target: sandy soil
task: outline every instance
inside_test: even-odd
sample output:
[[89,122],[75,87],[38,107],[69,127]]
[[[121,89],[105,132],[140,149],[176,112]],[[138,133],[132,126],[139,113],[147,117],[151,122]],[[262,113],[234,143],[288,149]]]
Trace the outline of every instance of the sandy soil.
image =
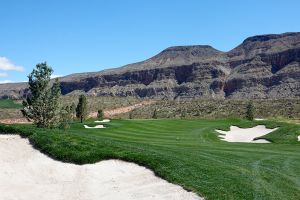
[[263,125],[258,125],[258,126],[251,128],[240,128],[235,126],[231,126],[229,131],[216,130],[217,132],[223,134],[218,136],[223,140],[229,142],[237,142],[256,143],[271,143],[268,141],[263,139],[255,140],[253,139],[255,138],[263,136],[271,132],[276,130],[278,128],[272,129],[268,129]]
[[115,160],[102,161],[98,163],[80,166],[72,164],[63,163],[52,159],[32,148],[27,139],[23,139],[17,135],[0,135],[0,200],[7,200],[97,200],[119,200],[156,199],[177,200],[202,199],[193,193],[185,191],[181,187],[154,176],[153,172],[145,168],[132,163]]
[[9,119],[4,119],[0,120],[0,123],[9,124],[31,124],[33,123],[29,121],[25,118],[7,118]]
[[[135,104],[131,106],[122,107],[114,109],[106,110],[104,110],[104,115],[105,117],[110,118],[113,116],[124,113],[127,113],[137,108],[144,107],[142,106],[149,105],[155,103],[155,101],[151,100],[147,101],[144,101],[140,103]],[[94,112],[89,114],[89,117],[94,118],[98,117],[97,116],[97,112]]]

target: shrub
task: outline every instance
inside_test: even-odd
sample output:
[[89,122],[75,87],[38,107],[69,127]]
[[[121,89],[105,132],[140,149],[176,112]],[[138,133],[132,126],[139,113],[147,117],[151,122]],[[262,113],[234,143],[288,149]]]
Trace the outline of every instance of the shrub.
[[247,119],[251,121],[255,120],[254,119],[254,117],[255,109],[252,101],[250,101],[247,106],[246,116],[246,120]]
[[81,123],[84,121],[82,120],[86,118],[88,114],[87,109],[87,99],[85,95],[80,95],[79,97],[79,101],[77,106],[76,109],[76,113],[77,119],[78,117],[81,121]]
[[155,119],[157,119],[157,110],[156,108],[153,112],[152,118]]
[[104,113],[102,109],[99,109],[97,113],[97,117],[99,120],[103,120],[104,118]]

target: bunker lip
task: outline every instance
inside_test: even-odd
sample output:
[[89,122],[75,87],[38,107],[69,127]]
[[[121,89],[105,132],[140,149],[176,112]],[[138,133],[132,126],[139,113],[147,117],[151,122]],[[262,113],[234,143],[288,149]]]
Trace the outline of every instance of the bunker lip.
[[264,125],[260,125],[250,128],[240,128],[236,126],[230,126],[230,131],[215,130],[219,133],[220,133],[219,138],[224,141],[231,142],[235,142],[254,143],[271,143],[267,140],[263,139],[258,139],[256,140],[254,139],[268,134],[278,129],[278,128],[271,129],[267,129]]
[[0,134],[0,199],[22,199],[20,200],[57,199],[65,200],[72,199],[87,199],[91,200],[102,199],[122,199],[126,200],[149,199],[177,199],[198,200],[203,199],[194,193],[186,191],[182,187],[170,183],[154,175],[152,171],[136,164],[117,160],[108,160],[99,162],[94,164],[78,165],[56,161],[41,153],[32,147],[27,139],[22,138],[18,135],[4,135]]

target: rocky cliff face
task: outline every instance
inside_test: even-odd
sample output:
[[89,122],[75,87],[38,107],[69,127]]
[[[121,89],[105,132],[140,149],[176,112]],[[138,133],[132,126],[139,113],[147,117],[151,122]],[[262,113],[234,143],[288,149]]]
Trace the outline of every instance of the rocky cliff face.
[[[157,55],[145,61],[124,66],[120,68],[91,73],[74,74],[61,78],[61,88],[63,94],[72,94],[84,91],[89,95],[98,96],[106,95],[115,96],[135,96],[143,98],[165,98],[172,99],[181,97],[188,98],[198,97],[201,98],[234,98],[238,99],[251,98],[273,98],[300,97],[300,33],[284,33],[286,34],[256,36],[248,38],[239,46],[228,52],[221,52],[209,46],[204,45],[200,46],[187,46],[171,47],[163,51]],[[26,84],[5,84],[0,86],[0,97],[4,98],[9,97],[18,98],[27,94]]]

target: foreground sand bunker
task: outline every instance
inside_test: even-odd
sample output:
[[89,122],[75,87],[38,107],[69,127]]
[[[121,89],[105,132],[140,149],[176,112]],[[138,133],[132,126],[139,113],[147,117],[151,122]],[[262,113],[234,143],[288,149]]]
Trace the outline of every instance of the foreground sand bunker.
[[235,126],[231,126],[229,131],[216,130],[217,132],[223,134],[218,136],[223,140],[229,142],[237,142],[256,143],[270,143],[269,141],[262,139],[254,140],[255,138],[263,136],[276,130],[278,129],[276,128],[272,129],[268,129],[263,125],[259,125],[252,128],[240,128]]
[[160,199],[185,200],[202,199],[193,193],[185,191],[179,186],[170,183],[155,176],[150,170],[132,163],[115,160],[104,161],[94,164],[85,165],[81,166],[55,161],[36,150],[32,148],[27,139],[23,139],[17,135],[0,135],[0,199],[7,200],[94,200],[115,200]]

